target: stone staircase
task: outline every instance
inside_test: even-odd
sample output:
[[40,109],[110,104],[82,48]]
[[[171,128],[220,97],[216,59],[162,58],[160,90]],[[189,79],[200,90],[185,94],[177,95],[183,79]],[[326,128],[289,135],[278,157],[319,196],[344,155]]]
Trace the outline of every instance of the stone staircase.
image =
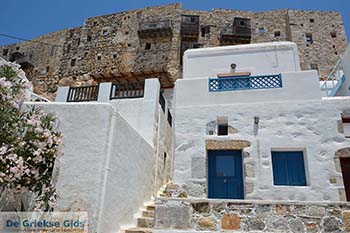
[[[124,230],[124,233],[152,233],[154,225],[155,209],[154,197],[150,202],[144,204],[144,207],[140,210],[141,212],[141,217],[138,217],[136,227],[129,228]],[[169,196],[167,195],[166,194],[166,189],[167,185],[165,185],[159,189],[156,195],[157,196]]]
[[137,218],[137,226],[133,228],[126,229],[124,232],[127,233],[152,233],[153,228],[154,224],[154,217],[155,207],[154,203],[150,203],[149,205],[148,203],[142,211],[141,217]]

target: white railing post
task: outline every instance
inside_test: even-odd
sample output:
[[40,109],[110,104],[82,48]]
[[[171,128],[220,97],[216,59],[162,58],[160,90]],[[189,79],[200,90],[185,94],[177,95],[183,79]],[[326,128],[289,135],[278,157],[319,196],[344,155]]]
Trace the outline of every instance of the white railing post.
[[155,79],[147,79],[145,80],[144,95],[144,99],[156,99],[158,101],[160,89],[160,84],[158,80],[158,79],[153,78]]
[[71,87],[67,86],[63,86],[65,87],[59,87],[57,93],[55,100],[55,102],[67,102],[68,92],[69,94],[69,88]]
[[99,85],[99,89],[97,101],[100,102],[108,102],[110,101],[110,97],[112,85],[112,82],[107,82],[105,83],[100,83]]

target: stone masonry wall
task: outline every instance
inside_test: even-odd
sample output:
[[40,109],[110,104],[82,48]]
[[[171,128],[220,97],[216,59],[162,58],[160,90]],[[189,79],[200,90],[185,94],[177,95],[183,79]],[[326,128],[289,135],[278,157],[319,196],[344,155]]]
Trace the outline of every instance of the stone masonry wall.
[[[152,7],[85,19],[84,26],[52,33],[35,39],[36,42],[50,43],[60,45],[55,47],[28,42],[19,43],[0,47],[0,55],[9,60],[10,54],[17,51],[27,55],[34,66],[33,73],[28,75],[34,82],[35,92],[53,98],[58,86],[71,85],[75,86],[88,85],[104,81],[123,82],[130,80],[142,80],[146,78],[159,78],[163,88],[172,88],[175,80],[181,77],[181,49],[185,43],[191,44],[195,47],[205,47],[220,46],[220,34],[222,27],[231,27],[236,17],[249,18],[251,23],[251,43],[278,41],[292,41],[298,44],[302,70],[318,69],[322,80],[326,77],[347,45],[346,36],[341,16],[338,12],[290,10],[282,10],[259,12],[217,9],[210,11],[202,11],[184,10],[181,4],[172,4],[156,7]],[[138,34],[139,24],[143,22],[158,22],[170,19],[171,23],[172,36],[157,36],[150,38],[140,38]],[[190,15],[199,16],[199,29],[198,37],[191,42],[185,42],[180,33],[181,23],[181,15]],[[313,43],[308,45],[306,41],[306,35],[311,35]],[[208,31],[203,34],[202,27],[207,27]]]
[[58,72],[60,65],[60,60],[62,56],[63,52],[63,48],[68,30],[60,31],[41,36],[35,39],[31,42],[26,42],[18,43],[0,47],[0,55],[7,60],[9,60],[12,53],[18,52],[23,54],[30,62],[35,68],[26,71],[27,76],[34,85],[34,92],[39,93],[46,97],[50,97],[57,91],[59,76]]
[[343,202],[289,202],[267,201],[237,201],[205,199],[180,199],[160,198],[156,200],[155,215],[155,232],[215,232],[230,231],[259,232],[350,232],[350,204]]

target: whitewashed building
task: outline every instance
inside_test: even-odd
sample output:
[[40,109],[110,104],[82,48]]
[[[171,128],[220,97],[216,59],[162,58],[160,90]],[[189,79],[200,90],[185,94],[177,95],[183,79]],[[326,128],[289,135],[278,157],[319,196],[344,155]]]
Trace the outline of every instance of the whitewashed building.
[[[318,71],[301,71],[296,44],[289,42],[278,42],[188,50],[184,56],[183,79],[177,80],[172,104],[167,102],[161,93],[158,79],[146,79],[144,83],[102,83],[97,86],[81,87],[60,87],[55,103],[27,103],[57,114],[60,121],[59,129],[64,133],[63,154],[58,168],[57,187],[61,194],[58,200],[57,211],[89,211],[90,232],[108,233],[113,232],[163,232],[218,232],[227,231],[282,232],[350,232],[350,205],[345,201],[350,200],[350,66],[350,48],[344,55],[325,81],[319,82]],[[156,198],[155,205],[146,204],[152,197]],[[162,185],[168,185],[163,192]],[[139,228],[131,228],[135,224]]]
[[[290,42],[269,43],[197,49],[186,51],[184,57],[183,79],[176,81],[174,105],[174,132],[175,142],[173,183],[166,188],[165,197],[157,199],[155,228],[160,232],[179,232],[232,230],[280,232],[329,231],[333,232],[349,231],[348,205],[341,202],[350,200],[350,97],[334,97],[338,95],[349,95],[350,59],[350,49],[342,59],[343,66],[340,75],[344,79],[330,79],[320,84],[317,71],[300,71],[298,52],[296,45]],[[339,216],[329,214],[335,209],[339,210]]]

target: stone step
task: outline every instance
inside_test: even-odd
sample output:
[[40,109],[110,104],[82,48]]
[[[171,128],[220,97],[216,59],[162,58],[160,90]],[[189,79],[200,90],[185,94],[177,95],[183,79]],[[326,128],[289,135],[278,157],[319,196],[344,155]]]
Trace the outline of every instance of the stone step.
[[146,228],[134,227],[136,228],[132,228],[125,230],[125,233],[152,233],[152,229],[150,228]]
[[154,211],[143,210],[142,213],[142,217],[150,218],[154,218]]
[[148,205],[146,206],[146,210],[150,211],[154,211],[155,209],[155,205],[153,204]]
[[153,228],[154,222],[154,218],[150,218],[142,217],[140,218],[138,218],[137,221],[137,227],[146,228]]

